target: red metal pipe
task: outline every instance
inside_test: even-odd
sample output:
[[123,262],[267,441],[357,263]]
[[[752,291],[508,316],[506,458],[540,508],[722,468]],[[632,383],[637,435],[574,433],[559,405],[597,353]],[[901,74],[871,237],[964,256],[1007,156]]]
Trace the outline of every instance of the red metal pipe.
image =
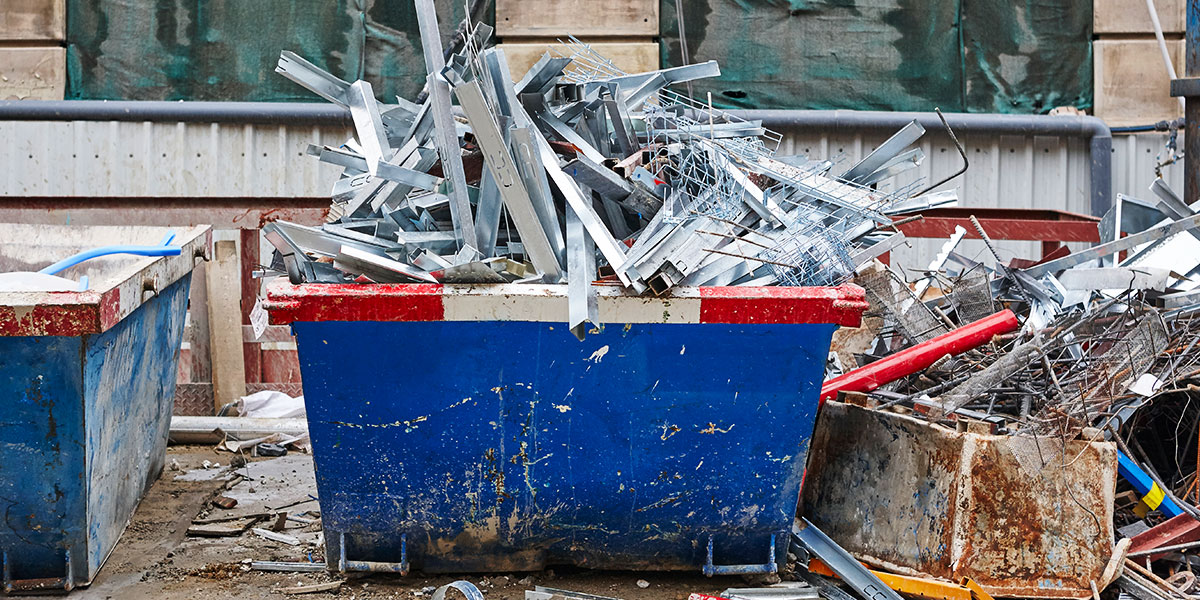
[[868,392],[893,381],[925,369],[946,355],[956,355],[984,344],[995,336],[1016,330],[1020,325],[1013,311],[1005,309],[999,312],[894,354],[825,382],[822,388],[820,402],[834,398],[839,391]]

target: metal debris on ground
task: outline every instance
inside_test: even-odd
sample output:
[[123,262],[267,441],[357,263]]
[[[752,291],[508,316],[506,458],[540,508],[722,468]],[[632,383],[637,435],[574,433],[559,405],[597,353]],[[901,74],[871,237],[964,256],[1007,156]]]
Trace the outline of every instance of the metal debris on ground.
[[749,588],[727,588],[719,596],[728,600],[818,600],[821,596],[816,588],[804,582],[794,582],[788,581],[767,587]]
[[599,326],[595,285],[618,286],[634,294],[665,294],[675,286],[837,285],[905,238],[892,225],[898,215],[958,201],[953,191],[914,197],[912,184],[885,192],[877,185],[921,164],[925,154],[915,144],[925,131],[915,120],[840,175],[834,160],[781,153],[779,134],[672,90],[673,86],[721,74],[715,61],[642,73],[625,73],[586,44],[572,37],[525,72],[512,74],[502,48],[485,48],[493,31],[488,25],[467,23],[464,48],[444,59],[431,2],[417,2],[428,73],[423,102],[379,102],[368,81],[345,82],[290,52],[283,52],[276,71],[325,99],[350,110],[356,135],[340,146],[310,146],[309,154],[344,170],[334,187],[327,223],[313,228],[276,220],[263,229],[275,249],[272,268],[294,282],[569,283],[569,327],[581,337],[585,321]]
[[535,590],[525,590],[525,600],[619,600],[619,599],[603,596],[599,596],[585,593],[539,586],[535,586]]
[[283,594],[290,595],[296,595],[326,592],[332,592],[336,593],[342,585],[341,581],[330,582],[295,586],[288,588],[280,588],[275,590]]
[[260,528],[253,528],[251,531],[256,535],[265,539],[293,546],[299,546],[302,542],[296,537]]

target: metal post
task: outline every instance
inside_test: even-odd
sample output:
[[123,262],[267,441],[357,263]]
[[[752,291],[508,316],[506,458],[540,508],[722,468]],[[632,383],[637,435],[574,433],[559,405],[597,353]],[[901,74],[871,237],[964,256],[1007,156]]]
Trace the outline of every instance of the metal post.
[[1185,76],[1170,81],[1170,91],[1172,96],[1182,96],[1185,100],[1185,177],[1184,200],[1189,204],[1200,199],[1200,0],[1188,0],[1186,20],[1185,47]]
[[[1186,202],[1190,204],[1200,199],[1200,97],[1193,95],[1185,96],[1185,186],[1184,193]],[[1185,76],[1190,79],[1200,77],[1200,0],[1188,0],[1185,41]]]

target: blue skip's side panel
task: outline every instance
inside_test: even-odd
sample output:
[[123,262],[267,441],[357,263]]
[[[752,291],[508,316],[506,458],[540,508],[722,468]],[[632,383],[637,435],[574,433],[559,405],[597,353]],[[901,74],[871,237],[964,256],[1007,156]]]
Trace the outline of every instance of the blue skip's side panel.
[[80,337],[0,337],[0,544],[0,550],[7,553],[11,578],[16,580],[65,577],[64,552],[69,549],[75,585],[90,582],[124,530],[139,500],[163,466],[176,378],[177,358],[182,336],[190,276],[170,285],[103,334]]
[[19,579],[64,577],[66,570],[63,553],[70,548],[74,563],[81,567],[85,534],[86,487],[82,446],[84,426],[83,393],[81,370],[82,341],[76,337],[0,337],[0,520],[0,552],[8,553],[11,577]]
[[122,534],[140,500],[163,469],[177,377],[177,365],[184,329],[190,279],[188,275],[163,290],[109,330],[86,339],[84,379],[87,392],[87,432],[88,527],[89,541],[87,563],[89,572],[94,576]]
[[[560,562],[598,568],[698,569],[705,563],[708,538],[713,534],[715,564],[765,564],[771,535],[791,529],[833,325],[615,324],[579,343],[563,325],[525,322],[299,322],[295,325],[329,561],[336,564],[338,533],[345,533],[348,560],[400,561],[400,534],[406,534],[411,568],[431,571],[529,570]],[[779,535],[777,557],[782,558],[787,535]]]

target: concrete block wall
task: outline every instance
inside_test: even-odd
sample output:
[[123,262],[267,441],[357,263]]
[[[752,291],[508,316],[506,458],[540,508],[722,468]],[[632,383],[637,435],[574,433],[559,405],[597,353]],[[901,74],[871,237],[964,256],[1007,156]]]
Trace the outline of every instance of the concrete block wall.
[[66,0],[3,0],[0,4],[0,100],[34,99],[39,100],[63,100],[66,86]]

